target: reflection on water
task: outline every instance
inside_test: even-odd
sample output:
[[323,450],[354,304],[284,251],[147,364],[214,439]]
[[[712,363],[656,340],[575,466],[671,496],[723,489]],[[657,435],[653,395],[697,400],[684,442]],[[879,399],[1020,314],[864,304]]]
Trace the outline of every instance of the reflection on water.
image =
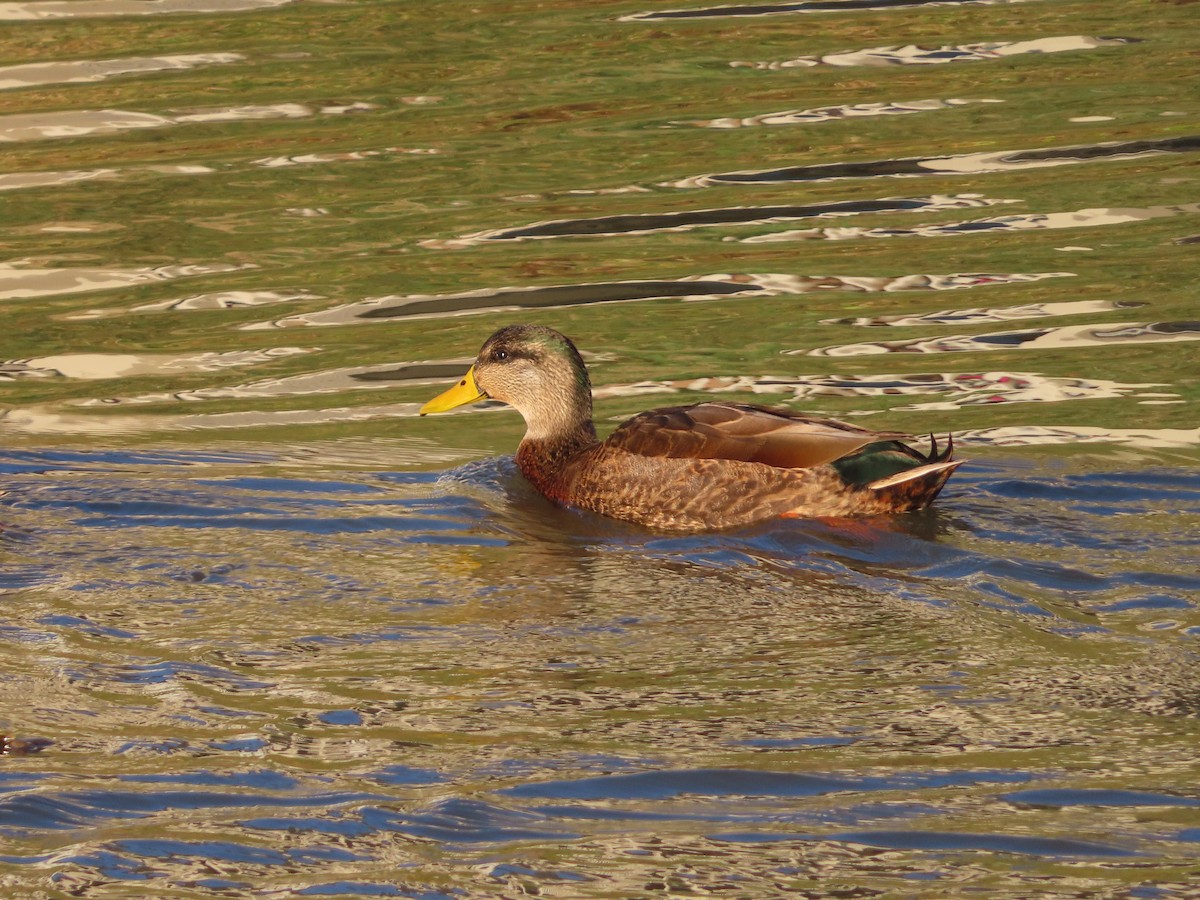
[[810,124],[856,118],[912,114],[919,112],[955,108],[977,103],[1002,103],[1002,100],[990,99],[971,100],[967,99],[930,99],[905,102],[864,103],[850,105],[828,106],[804,110],[792,110],[740,118],[727,117],[678,123],[709,128],[731,129],[743,127]]
[[[10,174],[0,174],[0,191],[60,186],[86,181],[144,177],[148,174],[189,175],[211,174],[220,170],[206,165],[160,165],[151,165],[72,171],[53,171]],[[221,162],[220,171],[235,172],[242,167],[267,168],[284,168],[385,158],[394,155],[435,155],[440,152],[435,148],[412,148],[388,147],[378,150],[371,150],[300,154],[259,158],[242,162]]]
[[[1191,429],[1123,429],[1088,426],[1035,426],[1031,425],[981,429],[962,432],[963,438],[971,443],[1007,447],[1037,446],[1042,445],[1117,444],[1143,449],[1156,449],[1195,448],[1200,446],[1200,427]],[[1192,627],[1188,633],[1200,636],[1200,628]]]
[[421,155],[434,155],[441,152],[434,148],[410,148],[391,147],[380,150],[372,150],[320,153],[314,153],[269,157],[253,160],[250,165],[268,168],[284,168],[288,167],[330,163],[352,162],[375,158],[379,158],[394,154]]
[[153,403],[236,398],[254,398],[338,393],[355,390],[375,390],[388,387],[438,384],[459,379],[466,368],[474,362],[474,358],[463,357],[450,360],[415,363],[398,363],[327,370],[280,378],[268,379],[246,384],[149,394],[130,398],[91,399],[78,402],[82,406],[106,406],[120,404]]
[[1065,36],[1012,42],[998,41],[928,47],[914,45],[890,46],[840,52],[818,56],[806,56],[779,62],[731,62],[730,66],[772,70],[813,67],[821,65],[848,66],[935,65],[955,62],[988,60],[1030,54],[1038,54],[1095,49],[1139,42],[1137,38],[1117,37],[1093,37],[1082,35]]
[[1160,400],[1177,398],[1175,393],[1147,392],[1146,388],[1165,387],[1161,383],[1125,384],[1106,380],[1056,377],[1027,372],[987,372],[890,374],[870,375],[728,376],[601,385],[593,392],[597,399],[667,393],[726,393],[785,396],[790,403],[823,397],[873,397],[938,395],[938,401],[890,407],[895,411],[938,410],[948,411],[963,407],[1006,403],[1051,402],[1132,397]]
[[865,327],[892,326],[900,327],[925,325],[930,323],[963,325],[1002,322],[1024,319],[1102,313],[1120,309],[1140,308],[1148,304],[1135,301],[1081,300],[1030,304],[1012,307],[951,309],[919,314],[903,314],[821,320],[822,324],[861,326]]
[[273,321],[242,326],[243,330],[308,326],[334,326],[395,319],[418,319],[515,310],[549,309],[572,306],[679,298],[686,301],[702,301],[753,294],[760,297],[825,291],[884,292],[928,290],[948,290],[1039,281],[1047,278],[1072,277],[1070,272],[1041,273],[960,273],[945,275],[916,274],[893,277],[865,276],[806,276],[782,274],[719,274],[689,277],[671,281],[623,282],[567,285],[538,288],[498,288],[444,295],[415,295],[373,298],[316,312],[293,315]]
[[815,181],[846,178],[883,177],[926,175],[966,175],[1060,166],[1100,160],[1132,160],[1164,153],[1180,153],[1200,151],[1200,136],[1194,136],[1129,141],[1017,151],[1007,151],[887,160],[809,165],[754,171],[742,171],[694,176],[663,185],[668,187],[687,188],[706,187],[721,184],[760,184]]
[[0,174],[0,190],[11,190],[69,185],[77,182],[112,178],[116,176],[116,169],[94,169],[90,170],[52,172],[35,172]]
[[[337,406],[314,409],[277,410],[248,410],[236,412],[182,415],[151,414],[145,416],[80,414],[32,404],[1,412],[0,419],[9,433],[49,436],[87,435],[113,437],[169,433],[181,434],[210,431],[225,432],[241,429],[272,429],[321,425],[350,425],[380,420],[417,417],[421,404],[416,401],[373,406]],[[421,451],[406,458],[403,465],[417,465],[431,462],[431,454],[438,456],[437,445],[420,439]],[[440,453],[440,461],[460,460],[465,454],[458,450],[445,450]],[[89,405],[104,407],[130,401],[109,398],[111,402],[100,401]],[[170,396],[186,399],[186,392],[176,392]]]
[[433,249],[459,249],[486,242],[554,238],[576,236],[603,236],[621,234],[646,234],[664,230],[685,231],[695,228],[734,225],[762,224],[799,219],[849,216],[862,214],[980,208],[1014,201],[991,199],[978,194],[959,194],[904,198],[885,198],[787,206],[755,207],[736,207],[546,221],[520,227],[480,232],[452,239],[434,239],[423,241],[422,246]]
[[23,261],[0,262],[0,299],[23,298],[94,291],[183,278],[238,271],[256,267],[252,264],[238,264],[215,263],[160,266],[149,268],[115,269],[77,266],[58,268],[39,268],[28,265]]
[[32,113],[0,116],[0,141],[15,142],[98,135],[176,125],[285,118],[292,119],[318,115],[337,115],[374,109],[374,104],[357,102],[315,108],[301,103],[284,103],[203,109],[170,116],[114,109]]
[[[7,128],[0,317],[0,599],[0,893],[6,897],[395,896],[412,898],[823,897],[1191,897],[1200,829],[1199,503],[1195,368],[1196,101],[1194,4],[951,4],[848,0],[655,10],[658,21],[620,22],[637,4],[434,4],[265,0],[47,0],[5,3],[0,128]],[[965,464],[933,510],[879,519],[769,523],[733,533],[668,537],[550,506],[516,472],[520,416],[493,404],[421,419],[420,404],[461,373],[486,333],[516,319],[558,326],[589,350],[602,432],[641,408],[713,398],[779,404],[918,435],[951,433]],[[742,242],[742,238],[812,225],[823,235],[985,233],[975,241]],[[1077,253],[1064,273],[1062,226],[1096,224]],[[874,177],[945,176],[899,198]]]
[[[784,395],[794,402],[816,397],[855,397],[945,394],[948,400],[893,408],[899,410],[945,410],[985,404],[1021,402],[1058,402],[1070,400],[1134,397],[1162,401],[1179,397],[1173,393],[1145,391],[1166,384],[1127,384],[1097,379],[1063,378],[1024,372],[976,372],[931,374],[710,376],[694,379],[643,381],[630,384],[599,384],[592,390],[596,400],[667,393],[765,394]],[[95,407],[209,400],[281,397],[450,383],[459,379],[473,358],[336,369],[236,385],[77,401],[71,405]],[[392,416],[412,415],[411,405],[391,407]],[[195,420],[183,420],[179,427],[194,427]],[[0,367],[0,377],[13,377]],[[586,357],[592,366],[595,357]]]
[[795,240],[847,240],[863,238],[898,237],[909,236],[932,237],[1017,231],[1048,230],[1104,226],[1200,212],[1200,202],[1145,208],[1121,208],[1084,209],[1063,213],[1006,215],[967,221],[916,226],[909,228],[865,228],[845,227],[792,230],[742,238],[745,243],[764,243]]
[[[443,897],[519,895],[634,896],[657,879],[676,888],[772,897],[780,879],[818,889],[832,874],[884,894],[909,895],[914,875],[983,880],[1021,892],[1029,866],[1052,865],[1101,885],[1133,854],[1142,879],[1188,864],[1194,845],[1179,840],[1198,799],[1178,773],[1194,764],[1196,666],[1185,647],[1200,623],[1194,600],[1200,581],[1174,568],[1200,518],[1193,476],[1170,468],[1055,468],[992,462],[967,468],[942,511],[852,526],[804,521],[737,534],[665,538],[537,505],[507,459],[480,462],[437,476],[366,466],[335,474],[299,458],[263,476],[262,459],[234,453],[6,453],[4,519],[23,532],[24,585],[6,589],[11,641],[3,662],[12,733],[57,741],[38,756],[12,759],[0,799],[6,869],[24,885],[55,872],[60,889],[253,890],[279,884],[292,892]],[[1138,743],[1138,771],[1114,783],[1113,764],[1150,729],[1157,740]],[[57,545],[69,533],[73,554],[66,561]],[[381,443],[375,458],[398,459]]]
[[141,312],[215,310],[246,308],[292,302],[302,300],[323,300],[323,296],[302,291],[283,291],[255,290],[251,291],[222,291],[192,295],[184,297],[153,302],[126,308],[110,309],[95,309],[62,315],[63,320],[86,320],[111,317]]
[[234,53],[206,53],[99,60],[82,60],[28,64],[0,67],[0,90],[27,87],[37,85],[94,82],[121,75],[179,70],[208,65],[234,63],[245,59],[242,55]]
[[761,16],[795,13],[808,13],[902,9],[917,7],[955,5],[992,5],[1023,1],[1019,0],[791,0],[787,2],[726,5],[678,10],[665,10],[632,14],[622,17],[620,21],[655,21],[677,19],[725,17]]
[[154,375],[185,372],[212,372],[227,368],[261,364],[289,356],[312,352],[308,349],[293,347],[275,347],[262,351],[207,352],[193,355],[171,356],[100,354],[66,354],[48,357],[0,362],[0,379],[63,377],[89,380],[119,378],[140,375]]
[[247,11],[283,6],[296,0],[66,0],[31,0],[31,2],[0,2],[0,21],[84,18],[116,16],[137,16],[176,13],[213,13]]
[[1107,323],[1103,325],[1076,325],[968,335],[950,335],[937,337],[861,343],[785,352],[791,354],[803,354],[817,356],[856,356],[889,353],[931,353],[1041,349],[1121,344],[1190,341],[1200,340],[1200,321],[1145,323]]

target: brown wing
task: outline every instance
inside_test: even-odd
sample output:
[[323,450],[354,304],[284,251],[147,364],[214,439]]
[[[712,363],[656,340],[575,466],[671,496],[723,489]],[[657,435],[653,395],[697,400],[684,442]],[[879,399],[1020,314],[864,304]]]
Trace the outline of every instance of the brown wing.
[[723,459],[757,462],[780,468],[806,468],[832,462],[872,442],[906,437],[902,434],[874,432],[832,419],[819,419],[788,411],[743,404],[704,403],[692,406],[663,408],[642,413],[620,425],[604,443],[609,446],[648,457]]

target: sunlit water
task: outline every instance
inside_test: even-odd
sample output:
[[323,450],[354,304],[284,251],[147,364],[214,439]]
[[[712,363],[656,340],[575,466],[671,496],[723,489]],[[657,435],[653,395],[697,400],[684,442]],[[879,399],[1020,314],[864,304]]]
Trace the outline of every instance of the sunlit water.
[[[1200,492],[1196,365],[1200,101],[1179,87],[1195,77],[1195,6],[1059,0],[1021,3],[818,0],[757,5],[328,3],[279,0],[43,0],[0,4],[9,39],[0,63],[0,244],[0,604],[0,830],[0,896],[784,897],[1187,897],[1200,885]],[[705,536],[664,536],[550,506],[515,471],[516,416],[490,408],[419,420],[418,405],[459,375],[490,330],[515,320],[556,325],[577,339],[592,369],[602,430],[643,407],[712,397],[783,404],[919,434],[953,432],[965,464],[932,510],[886,519],[773,523]]]
[[264,477],[259,455],[46,453],[6,454],[6,543],[5,705],[14,730],[58,741],[39,756],[8,760],[1,817],[8,839],[5,863],[20,885],[53,876],[59,889],[107,893],[106,882],[254,891],[315,888],[422,896],[498,895],[528,880],[563,896],[626,896],[662,881],[669,891],[733,890],[754,897],[846,878],[878,892],[908,892],[918,878],[1026,892],[1065,874],[1092,888],[1183,877],[1196,848],[1196,704],[1200,577],[1179,567],[1197,548],[1200,520],[1195,477],[1162,466],[1116,471],[1010,461],[972,465],[938,510],[888,520],[780,524],[710,537],[657,536],[554,509],[532,496],[508,459],[470,464],[438,476],[353,468],[334,478],[299,460]]

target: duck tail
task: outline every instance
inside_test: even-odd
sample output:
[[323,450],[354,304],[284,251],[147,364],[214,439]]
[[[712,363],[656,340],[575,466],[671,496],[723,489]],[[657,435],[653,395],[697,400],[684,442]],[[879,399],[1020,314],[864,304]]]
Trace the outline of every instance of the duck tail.
[[896,511],[908,511],[921,509],[929,505],[938,495],[951,475],[965,460],[952,460],[948,458],[951,447],[942,455],[935,457],[936,450],[929,455],[939,460],[906,470],[872,482],[865,487],[874,493],[878,499]]

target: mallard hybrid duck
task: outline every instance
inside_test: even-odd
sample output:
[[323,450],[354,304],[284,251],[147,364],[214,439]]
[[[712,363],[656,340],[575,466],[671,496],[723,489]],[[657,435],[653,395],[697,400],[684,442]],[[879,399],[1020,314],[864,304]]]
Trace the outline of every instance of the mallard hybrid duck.
[[525,418],[526,432],[515,457],[521,471],[540,493],[556,503],[662,530],[696,532],[739,526],[776,517],[841,517],[917,510],[932,502],[960,461],[952,460],[952,440],[940,454],[933,438],[928,456],[903,443],[904,434],[874,432],[838,421],[748,404],[718,402],[654,409],[632,417],[601,442],[593,426],[591,383],[579,351],[567,337],[548,327],[516,325],[498,329],[483,345],[473,366],[458,383],[420,408],[421,416],[489,398],[509,403]]

